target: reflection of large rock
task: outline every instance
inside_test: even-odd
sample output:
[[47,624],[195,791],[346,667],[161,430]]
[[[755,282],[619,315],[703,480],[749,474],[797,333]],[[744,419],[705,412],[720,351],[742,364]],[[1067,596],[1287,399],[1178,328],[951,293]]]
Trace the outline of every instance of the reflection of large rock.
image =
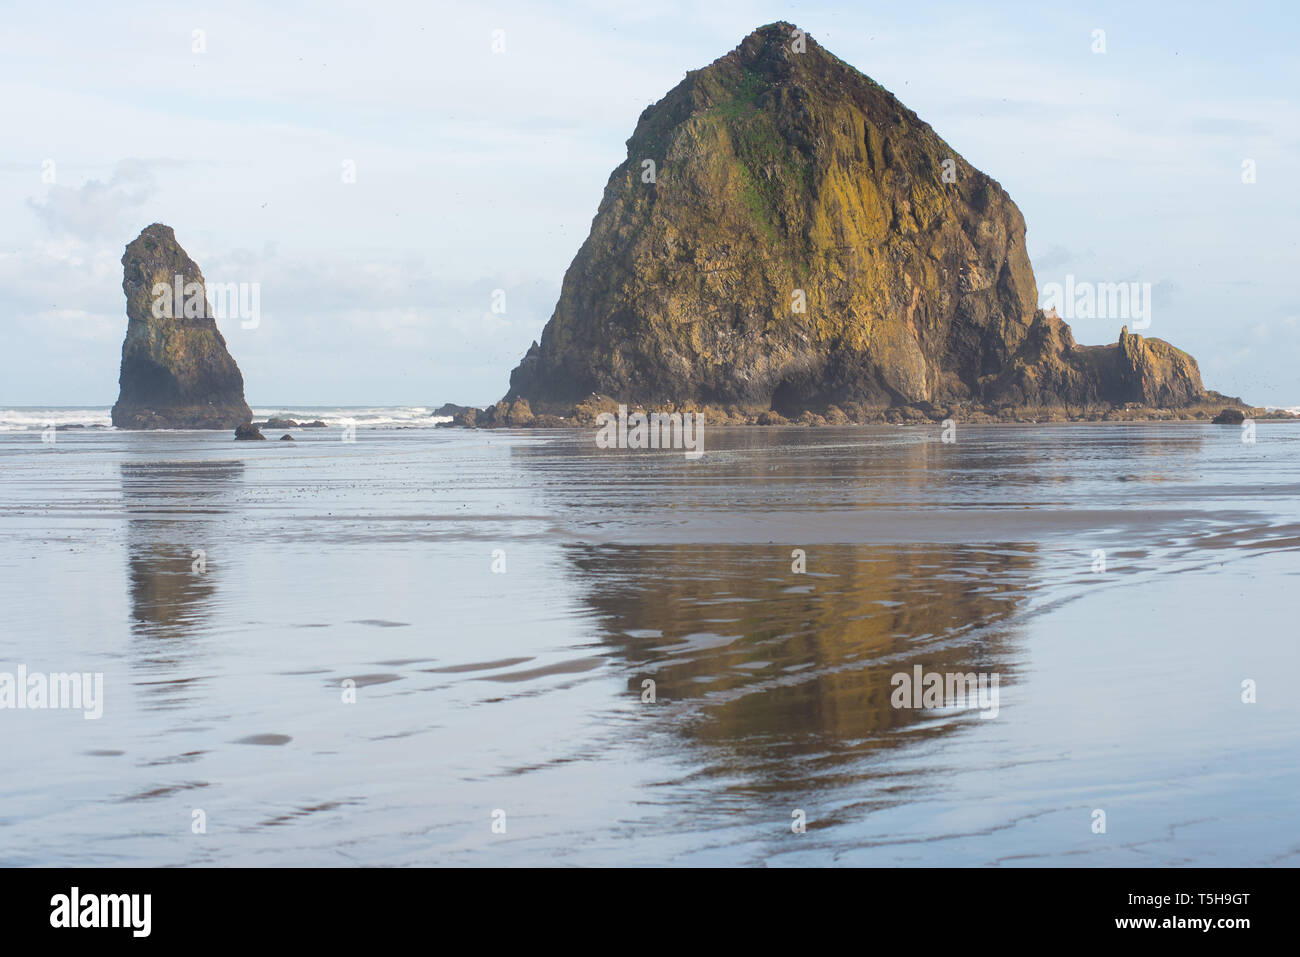
[[832,749],[819,768],[823,774],[852,754],[900,744],[898,732],[923,724],[922,736],[948,733],[955,724],[934,725],[931,713],[892,707],[892,675],[915,668],[946,673],[995,672],[1005,688],[1014,673],[1014,647],[1008,622],[1024,604],[1038,562],[1028,545],[1002,547],[822,545],[808,550],[810,567],[823,570],[816,575],[790,574],[789,550],[688,544],[656,546],[607,546],[574,548],[573,565],[585,599],[605,632],[603,640],[627,663],[629,690],[637,695],[646,676],[656,680],[658,699],[684,705],[696,718],[671,723],[671,731],[695,744],[717,747],[720,762],[729,763],[744,755],[745,774],[758,774],[789,759],[806,760],[816,748]]
[[[124,269],[123,287],[127,302],[128,326],[122,352],[119,399],[112,409],[112,425],[125,429],[232,429],[251,420],[252,413],[244,398],[243,379],[212,316],[201,271],[180,246],[171,227],[156,223],[143,230],[139,237],[127,246],[122,261]],[[197,284],[199,295],[183,295],[180,302],[172,295],[178,275],[182,292],[187,284]],[[160,284],[168,290],[164,303],[154,291]],[[192,304],[189,316],[185,307],[187,298]]]
[[[1023,215],[998,183],[969,164],[895,96],[812,41],[798,53],[791,24],[777,23],[756,30],[728,55],[691,74],[640,116],[624,162],[611,174],[589,235],[566,274],[554,316],[513,373],[506,404],[527,399],[534,414],[566,413],[593,393],[636,405],[727,406],[792,414],[855,405],[868,410],[896,406],[1119,406],[1183,407],[1207,400],[1194,359],[1159,340],[1127,335],[1109,346],[1077,347],[1065,323],[1037,309],[1036,280],[1026,251]],[[480,417],[479,424],[501,424],[499,415]]]

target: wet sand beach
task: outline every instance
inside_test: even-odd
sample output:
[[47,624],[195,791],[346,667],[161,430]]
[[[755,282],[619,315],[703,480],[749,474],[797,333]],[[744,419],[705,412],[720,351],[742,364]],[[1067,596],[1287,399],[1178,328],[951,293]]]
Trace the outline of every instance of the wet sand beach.
[[[11,865],[524,865],[1070,865],[1297,864],[1300,842],[1290,804],[1300,784],[1300,704],[1288,680],[1300,663],[1292,608],[1300,567],[1300,423],[1260,423],[1253,445],[1236,428],[1177,423],[959,427],[955,444],[941,442],[938,427],[709,429],[705,455],[595,448],[590,432],[362,428],[350,444],[334,429],[297,433],[297,442],[234,443],[226,433],[61,432],[51,445],[32,432],[0,433],[0,671],[103,673],[103,717],[88,721],[77,710],[0,709],[8,770],[0,783],[0,862]],[[894,675],[926,672],[998,675],[998,710],[895,707]],[[1243,703],[1243,680],[1255,682],[1256,702]]]

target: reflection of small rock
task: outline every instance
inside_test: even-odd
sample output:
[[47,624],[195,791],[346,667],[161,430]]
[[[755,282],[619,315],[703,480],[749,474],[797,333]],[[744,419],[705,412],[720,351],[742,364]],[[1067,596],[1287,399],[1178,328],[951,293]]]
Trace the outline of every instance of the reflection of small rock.
[[1228,408],[1223,408],[1215,417],[1212,421],[1212,424],[1223,424],[1238,425],[1243,423],[1245,417],[1242,411],[1238,409]]
[[280,441],[295,441],[293,437],[289,434],[285,434],[281,436]]
[[346,679],[354,682],[354,687],[364,687],[382,684],[391,682],[401,680],[401,675],[392,673],[378,673],[374,674],[369,674],[352,676]]
[[288,735],[269,733],[251,735],[237,740],[234,743],[270,746],[278,746],[283,745],[291,741],[292,737]]
[[235,440],[264,440],[265,436],[261,432],[254,424],[248,423],[236,427],[235,432]]

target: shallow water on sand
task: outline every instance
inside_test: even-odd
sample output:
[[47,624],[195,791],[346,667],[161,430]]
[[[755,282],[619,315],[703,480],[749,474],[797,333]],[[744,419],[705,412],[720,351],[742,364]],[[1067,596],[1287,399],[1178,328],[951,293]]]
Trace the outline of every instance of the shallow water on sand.
[[[1253,445],[1235,428],[1194,424],[961,427],[952,445],[935,428],[709,429],[705,455],[596,449],[591,432],[359,431],[350,444],[335,429],[298,432],[298,442],[233,443],[226,434],[82,432],[0,434],[0,672],[103,672],[103,718],[87,721],[78,710],[0,709],[0,864],[958,864],[1298,864],[1295,796],[1300,790],[1295,593],[1300,577],[1300,425],[1261,423]],[[998,710],[894,708],[891,677],[914,670],[999,675]],[[1244,680],[1257,682],[1257,703],[1242,703]]]

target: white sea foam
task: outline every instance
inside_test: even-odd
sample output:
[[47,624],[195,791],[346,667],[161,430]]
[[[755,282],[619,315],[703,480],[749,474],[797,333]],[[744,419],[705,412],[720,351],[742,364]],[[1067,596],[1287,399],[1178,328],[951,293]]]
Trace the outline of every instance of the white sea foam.
[[300,422],[323,421],[328,425],[335,426],[345,419],[352,419],[358,428],[430,428],[441,422],[451,422],[451,416],[432,416],[428,407],[326,407],[304,406],[261,406],[254,409],[254,421],[263,421],[270,417],[285,418]]
[[0,432],[40,431],[51,425],[58,427],[81,426],[88,428],[111,428],[109,407],[97,408],[54,408],[16,407],[12,408],[0,408]]
[[[450,416],[433,416],[428,407],[328,407],[283,405],[254,408],[254,421],[264,421],[269,417],[288,418],[300,422],[323,421],[329,426],[336,426],[346,419],[352,419],[359,429],[382,428],[431,428],[440,423],[452,421]],[[40,431],[51,425],[58,427],[80,426],[85,428],[112,429],[109,408],[12,407],[0,409],[0,432]]]

